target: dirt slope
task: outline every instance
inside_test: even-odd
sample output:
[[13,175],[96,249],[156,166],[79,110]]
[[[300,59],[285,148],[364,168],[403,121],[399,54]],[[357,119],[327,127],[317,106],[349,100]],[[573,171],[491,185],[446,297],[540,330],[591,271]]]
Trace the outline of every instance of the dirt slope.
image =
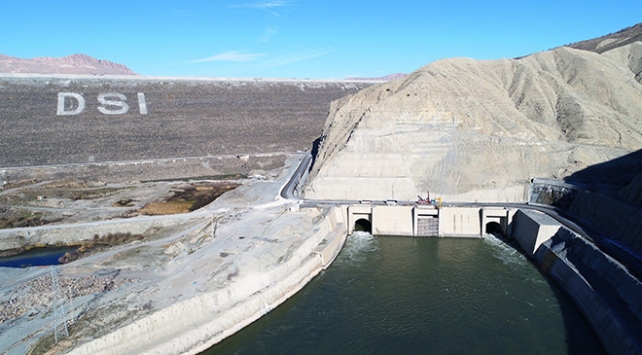
[[635,42],[601,54],[563,47],[517,59],[486,61],[458,58],[434,62],[401,79],[369,88],[335,102],[327,120],[318,156],[305,195],[312,198],[374,198],[415,199],[418,194],[425,195],[427,190],[453,200],[507,201],[524,200],[529,179],[533,177],[565,177],[588,166],[619,157],[642,147],[642,85],[638,82],[642,57],[641,42]]

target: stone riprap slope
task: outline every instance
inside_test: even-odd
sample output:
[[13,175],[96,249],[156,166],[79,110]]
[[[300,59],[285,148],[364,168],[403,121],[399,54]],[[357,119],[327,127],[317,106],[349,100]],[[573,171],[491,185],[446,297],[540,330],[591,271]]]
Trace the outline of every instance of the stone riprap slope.
[[120,77],[4,75],[0,77],[0,167],[17,167],[42,165],[206,156],[230,154],[249,154],[267,152],[290,152],[311,148],[312,141],[320,136],[331,101],[354,92],[373,83],[351,82],[243,80],[171,78],[142,78]]
[[327,120],[318,156],[304,194],[309,198],[391,199],[412,200],[430,190],[432,198],[441,196],[450,201],[525,201],[529,179],[533,177],[563,178],[592,165],[613,159],[642,148],[642,85],[636,81],[630,63],[640,63],[642,52],[637,42],[601,54],[564,47],[516,59],[486,61],[458,58],[434,62],[401,79],[367,89],[334,102]]

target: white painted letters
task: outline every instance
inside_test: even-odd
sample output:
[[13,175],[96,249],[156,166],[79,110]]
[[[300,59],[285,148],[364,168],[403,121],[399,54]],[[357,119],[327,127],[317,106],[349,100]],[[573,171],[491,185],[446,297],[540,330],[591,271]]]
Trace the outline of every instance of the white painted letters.
[[[127,97],[123,94],[115,92],[103,93],[98,94],[97,99],[100,105],[96,108],[103,114],[110,115],[117,115],[126,114],[129,110],[130,106],[126,103]],[[80,114],[85,110],[86,104],[85,100],[82,94],[70,92],[58,92],[57,115],[76,115]],[[140,115],[147,115],[148,111],[144,93],[137,93],[137,96]]]
[[[85,106],[85,101],[82,95],[76,93],[66,92],[58,93],[57,115],[75,115],[79,114],[84,110]],[[77,103],[77,107],[72,110],[66,110],[65,108],[66,98],[75,99]]]
[[[127,99],[125,95],[118,93],[102,93],[98,95],[98,102],[104,106],[99,106],[98,109],[101,113],[109,115],[114,115],[123,114],[127,113],[129,109],[129,105],[123,101]],[[111,110],[105,107],[106,106],[116,106],[121,108],[115,110]],[[106,98],[116,98],[121,101],[109,100]]]
[[147,109],[144,93],[139,93],[137,94],[139,106],[139,111],[141,115],[147,115],[148,112]]

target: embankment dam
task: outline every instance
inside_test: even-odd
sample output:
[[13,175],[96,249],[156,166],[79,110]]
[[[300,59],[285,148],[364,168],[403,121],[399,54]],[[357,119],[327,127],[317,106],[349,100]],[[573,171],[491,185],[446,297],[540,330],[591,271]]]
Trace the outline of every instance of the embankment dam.
[[[364,81],[231,80],[156,78],[51,77],[22,75],[2,75],[0,79],[0,178],[2,183],[24,180],[37,180],[73,177],[99,180],[124,181],[219,175],[272,169],[283,165],[286,153],[314,149],[313,143],[321,134],[332,101],[375,84]],[[358,225],[380,235],[477,237],[490,230],[516,239],[523,250],[571,296],[595,328],[607,350],[614,353],[642,353],[642,308],[641,293],[642,216],[640,210],[586,190],[572,189],[544,202],[533,194],[520,206],[485,204],[457,204],[447,201],[441,207],[396,201],[351,203],[334,202],[327,226],[328,231],[340,230],[344,235],[330,239],[329,245],[317,251],[326,266],[341,248],[343,238]],[[532,211],[525,202],[541,206],[565,218],[598,223],[582,223],[580,228],[566,228],[562,222],[546,214]],[[315,206],[315,201],[304,201],[301,208]],[[570,197],[559,207],[560,195]]]
[[6,180],[28,178],[32,175],[55,176],[58,169],[50,167],[64,165],[79,177],[89,175],[99,179],[103,176],[112,180],[140,180],[186,176],[200,176],[233,173],[254,168],[270,169],[282,165],[284,159],[277,154],[311,149],[313,141],[320,136],[332,101],[376,83],[371,81],[325,81],[303,80],[233,79],[70,75],[54,76],[19,74],[1,74],[0,79],[0,167]]

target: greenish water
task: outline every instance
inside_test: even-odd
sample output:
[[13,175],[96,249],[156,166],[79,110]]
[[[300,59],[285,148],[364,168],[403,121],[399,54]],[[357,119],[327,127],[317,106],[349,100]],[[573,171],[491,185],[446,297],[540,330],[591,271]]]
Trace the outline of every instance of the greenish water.
[[603,353],[599,341],[586,321],[568,298],[550,282],[519,252],[492,236],[482,239],[374,237],[364,232],[350,237],[335,263],[292,298],[253,324],[208,350],[205,354],[327,354],[348,353],[415,354],[420,353],[449,354],[580,354]]

